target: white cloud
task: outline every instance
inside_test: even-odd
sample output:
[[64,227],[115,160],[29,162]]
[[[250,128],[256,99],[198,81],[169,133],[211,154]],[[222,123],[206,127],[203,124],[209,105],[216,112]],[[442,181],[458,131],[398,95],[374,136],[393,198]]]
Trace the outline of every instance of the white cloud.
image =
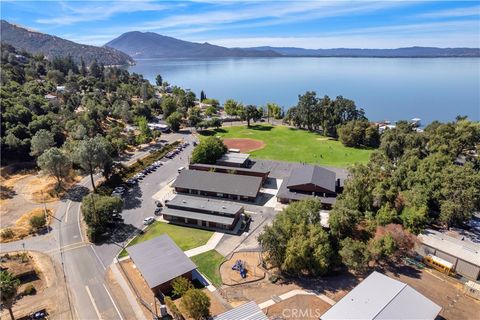
[[440,10],[419,14],[415,16],[418,18],[454,18],[463,17],[480,16],[480,6],[476,5],[478,6],[473,6],[469,7],[452,9],[444,10]]
[[160,11],[172,7],[149,1],[126,1],[104,2],[98,2],[88,1],[86,6],[84,1],[80,6],[76,3],[72,4],[67,2],[60,2],[60,6],[64,14],[57,15],[54,17],[37,19],[36,22],[41,24],[54,25],[68,25],[82,22],[106,20],[116,14],[123,13],[129,13],[145,11]]

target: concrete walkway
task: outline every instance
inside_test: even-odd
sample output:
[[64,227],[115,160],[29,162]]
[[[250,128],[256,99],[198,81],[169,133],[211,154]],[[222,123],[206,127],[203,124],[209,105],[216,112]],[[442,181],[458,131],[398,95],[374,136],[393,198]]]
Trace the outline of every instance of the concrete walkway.
[[185,251],[185,254],[189,257],[195,256],[208,251],[215,249],[215,248],[218,244],[222,238],[224,234],[219,232],[215,232],[205,245],[200,246],[189,250]]
[[[277,301],[279,297],[280,301],[282,301],[288,299],[297,295],[313,295],[327,303],[333,306],[336,302],[323,294],[319,294],[318,292],[311,290],[305,290],[297,289],[288,292],[277,297],[276,296]],[[259,307],[262,309],[269,307],[273,305],[277,302],[272,299],[271,299],[259,304]]]
[[111,266],[112,273],[118,283],[124,292],[135,315],[136,319],[143,319],[147,320],[144,314],[135,297],[137,296],[132,292],[132,291],[129,286],[126,282],[118,267],[117,263],[113,263]]

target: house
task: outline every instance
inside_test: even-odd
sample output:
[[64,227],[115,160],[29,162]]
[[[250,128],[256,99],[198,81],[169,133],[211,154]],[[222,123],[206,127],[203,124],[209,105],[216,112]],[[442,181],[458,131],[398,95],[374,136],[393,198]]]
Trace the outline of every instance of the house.
[[229,166],[214,165],[208,164],[201,164],[198,163],[194,164],[190,164],[189,167],[190,170],[196,170],[212,172],[226,173],[240,175],[262,177],[262,185],[266,181],[270,172],[268,169],[260,169],[262,168],[257,169],[253,167],[252,168],[238,167],[233,168]]
[[230,202],[192,196],[182,195],[176,195],[173,199],[165,203],[165,207],[162,213],[164,219],[174,223],[188,224],[194,226],[232,230],[240,219],[244,210],[243,206]]
[[168,132],[170,129],[169,125],[165,124],[157,123],[148,123],[147,126],[152,130],[156,130],[166,133],[164,132]]
[[173,241],[168,235],[165,234],[158,237],[134,245],[126,248],[130,257],[138,270],[148,285],[155,295],[167,292],[171,290],[171,281],[180,276],[192,280],[192,273],[197,267]]
[[374,271],[364,280],[320,317],[321,320],[340,319],[394,319],[398,320],[405,319],[435,319],[441,310],[441,307],[406,284]]
[[195,170],[182,170],[173,184],[174,192],[188,194],[208,196],[245,201],[255,201],[262,184],[262,178],[260,177],[237,175],[224,173],[210,172]]
[[288,177],[284,179],[278,191],[277,196],[278,201],[282,203],[287,203],[304,199],[308,197],[316,197],[320,199],[325,208],[329,208],[335,203],[336,199],[337,193],[341,191],[340,180],[336,178],[336,173],[332,171],[322,167],[311,165],[301,165],[294,168]]
[[418,238],[421,244],[417,246],[416,251],[423,256],[432,255],[438,257],[451,263],[455,272],[467,278],[474,280],[478,280],[480,277],[480,245],[472,241],[467,237],[457,238],[448,235],[442,232],[431,229],[428,229],[418,236]]
[[244,304],[214,317],[214,320],[268,320],[268,318],[254,301],[249,302]]
[[249,167],[251,164],[250,158],[249,160],[250,155],[245,153],[229,152],[227,152],[219,159],[216,162],[217,165],[233,167]]

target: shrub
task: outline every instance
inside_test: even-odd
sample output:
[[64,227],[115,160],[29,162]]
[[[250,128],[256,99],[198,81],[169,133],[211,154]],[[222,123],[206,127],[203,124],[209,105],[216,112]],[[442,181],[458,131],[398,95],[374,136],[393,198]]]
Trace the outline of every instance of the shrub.
[[46,220],[45,215],[41,214],[43,215],[36,215],[31,217],[29,221],[30,225],[31,225],[32,229],[39,229],[45,226],[46,224]]
[[0,235],[3,240],[12,239],[14,237],[14,233],[12,229],[10,228],[6,228],[3,230],[2,231]]
[[164,301],[170,314],[174,320],[178,320],[183,319],[183,317],[180,311],[170,297],[166,296],[168,297],[165,297]]
[[172,288],[173,288],[172,292],[174,296],[179,297],[183,296],[188,290],[193,288],[193,284],[186,278],[181,276],[176,278],[172,281]]
[[210,300],[208,296],[202,291],[198,289],[189,289],[184,295],[180,303],[181,308],[188,314],[188,316],[196,320],[208,318],[210,314],[209,310],[210,306]]
[[31,284],[30,284],[26,286],[23,292],[24,295],[35,295],[37,292],[35,287]]

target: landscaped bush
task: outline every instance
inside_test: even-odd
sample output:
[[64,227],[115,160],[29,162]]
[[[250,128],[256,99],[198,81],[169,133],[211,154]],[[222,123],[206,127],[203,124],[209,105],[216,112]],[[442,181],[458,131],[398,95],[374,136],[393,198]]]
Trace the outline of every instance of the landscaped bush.
[[0,233],[0,237],[4,240],[11,239],[14,237],[14,233],[12,229],[10,228],[6,228]]
[[37,230],[44,227],[46,224],[46,219],[45,215],[35,215],[30,218],[29,222],[32,229]]
[[172,282],[172,292],[174,296],[179,297],[183,296],[188,290],[193,288],[193,283],[192,285],[191,281],[184,277],[179,277],[175,278]]
[[27,285],[23,292],[24,295],[35,295],[37,292],[35,287],[31,284]]

